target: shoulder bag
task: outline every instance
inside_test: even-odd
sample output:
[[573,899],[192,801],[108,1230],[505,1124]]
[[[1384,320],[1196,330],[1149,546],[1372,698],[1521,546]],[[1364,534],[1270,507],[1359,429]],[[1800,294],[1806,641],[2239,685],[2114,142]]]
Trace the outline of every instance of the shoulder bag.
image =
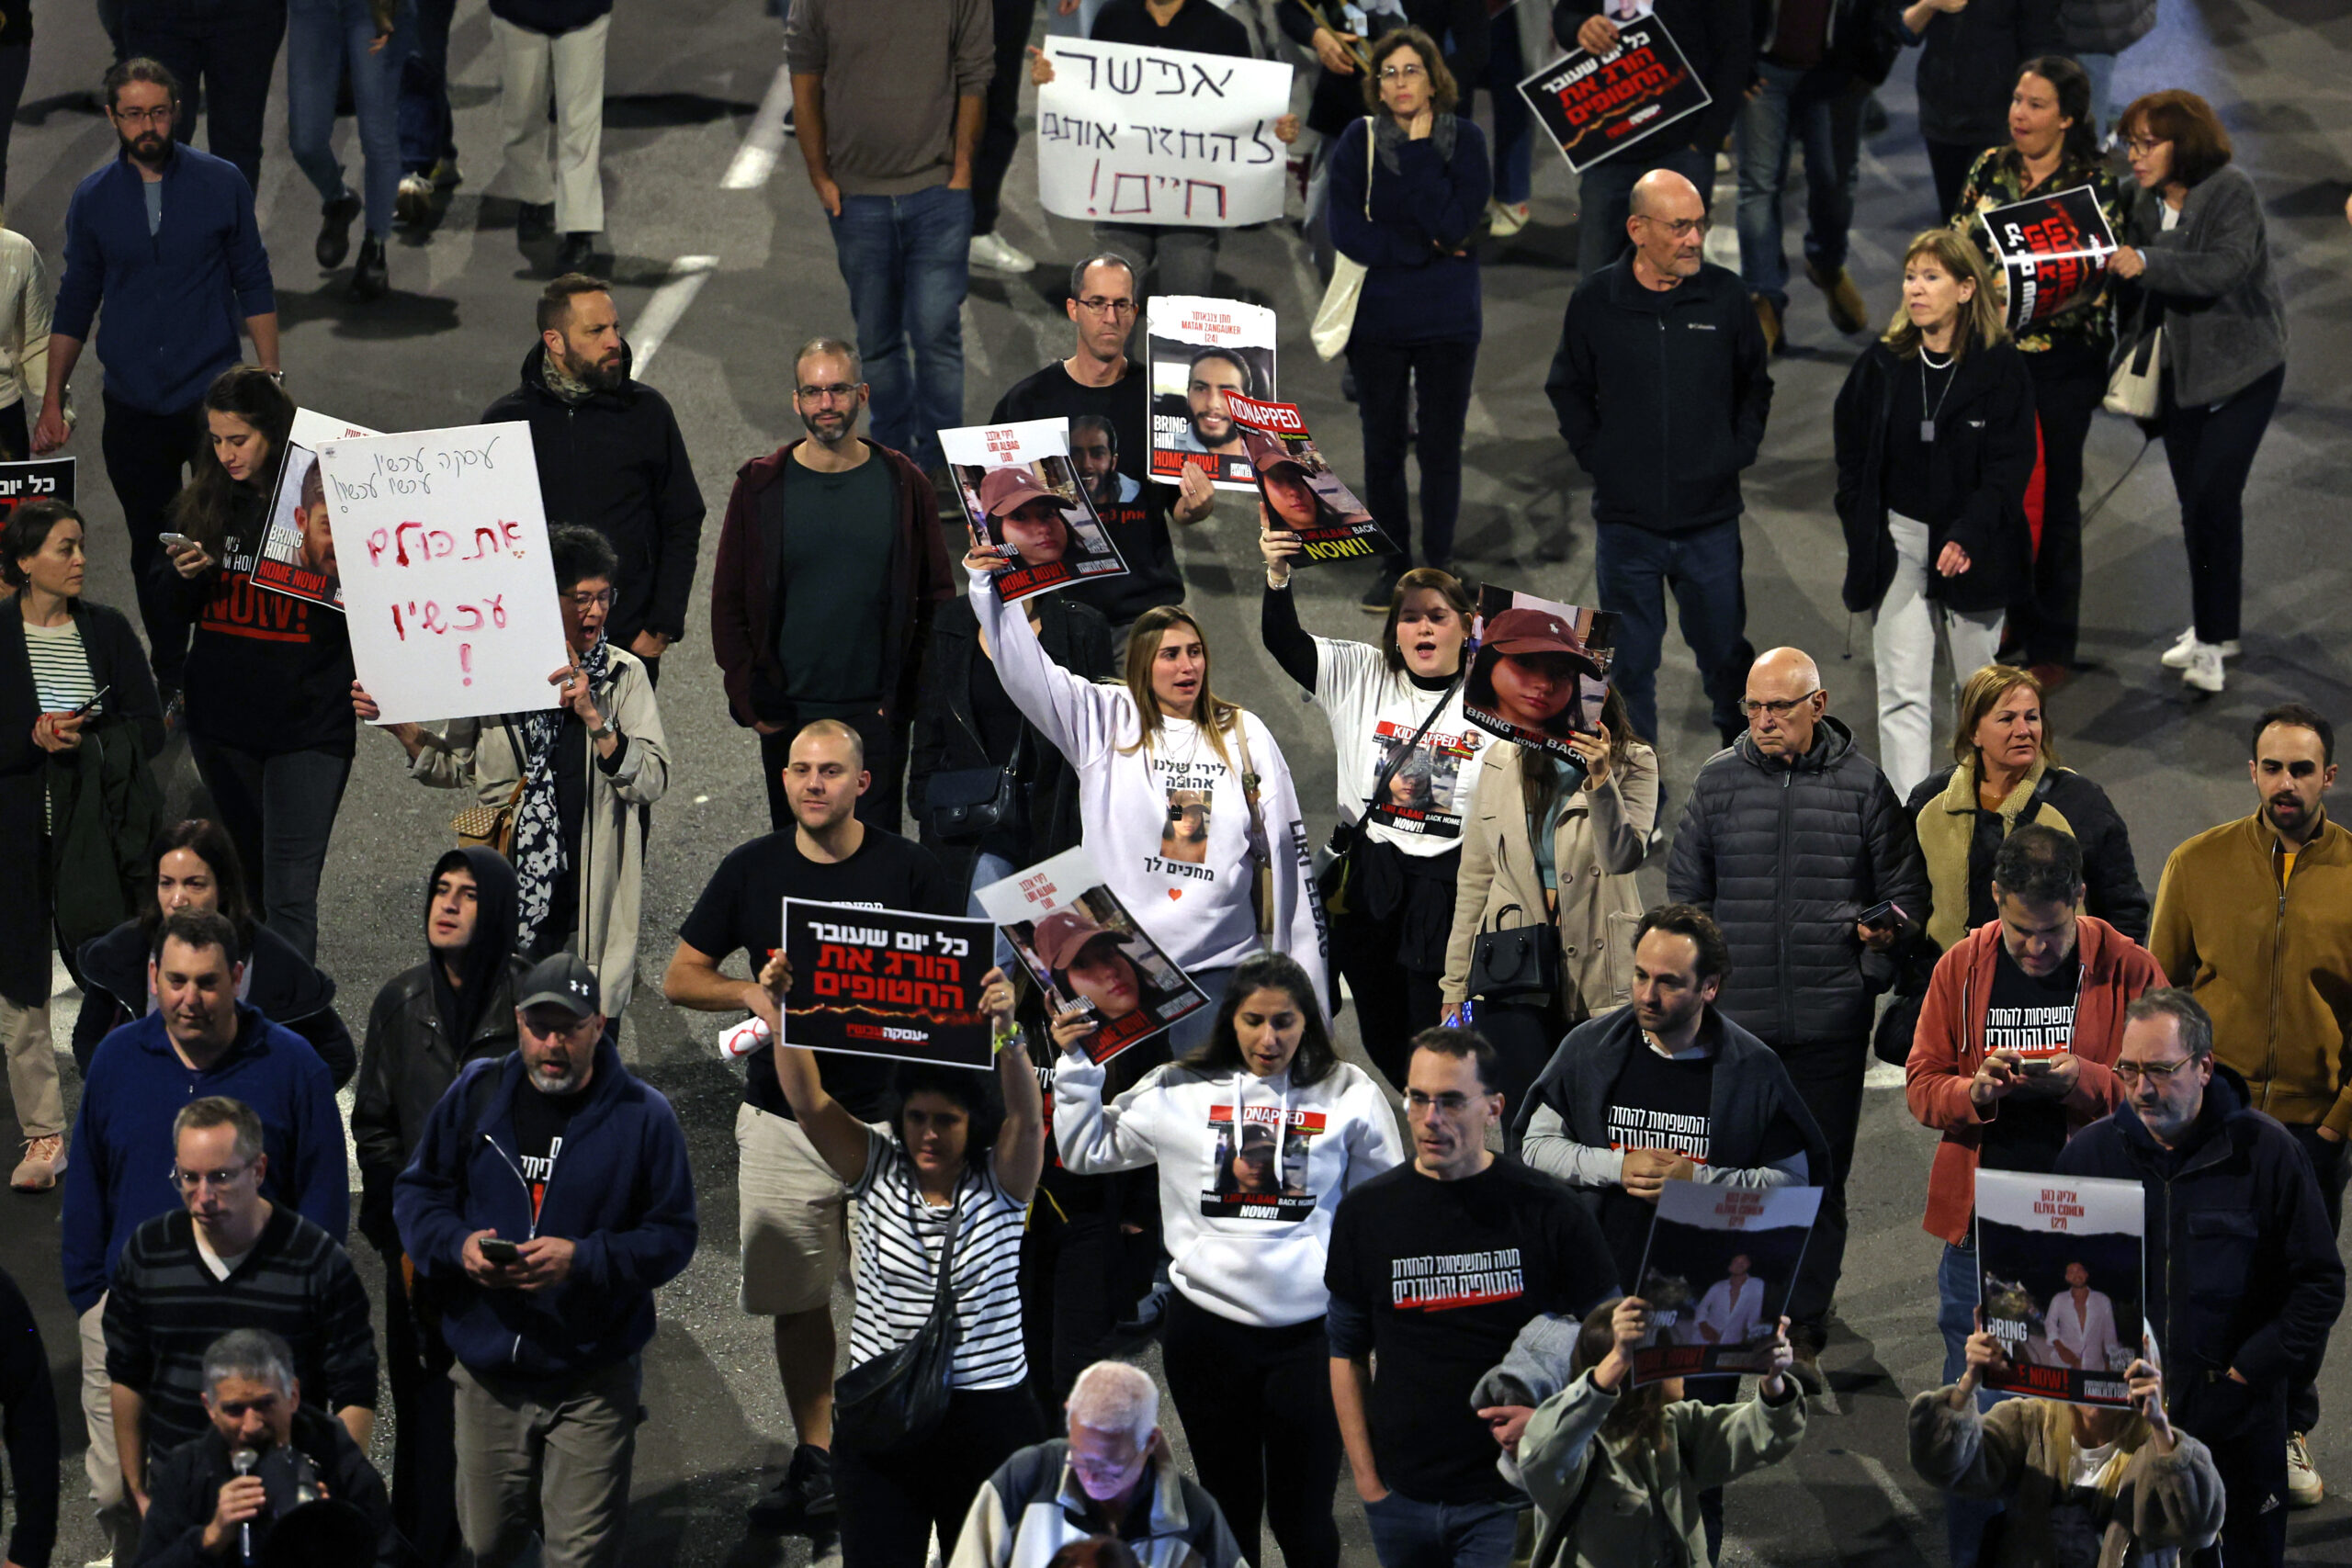
[[[1014,825],[1023,807],[1019,774],[1027,752],[1028,727],[1024,719],[1012,753],[1005,764],[947,770],[932,774],[927,782],[924,807],[933,835],[945,843],[972,843],[991,831]],[[960,713],[955,715],[958,724],[979,746],[979,739]]]
[[1458,689],[1468,666],[1466,660],[1461,671],[1406,744],[1396,751],[1375,779],[1358,819],[1352,823],[1335,823],[1328,846],[1328,860],[1317,869],[1317,879],[1326,908],[1334,914],[1347,914],[1346,896],[1351,857],[1363,836],[1364,825],[1397,770],[1409,758]]
[[835,1381],[832,1432],[837,1442],[865,1453],[888,1453],[911,1447],[928,1437],[943,1420],[950,1395],[954,1352],[959,1338],[952,1295],[952,1274],[961,1203],[952,1204],[937,1268],[934,1298],[929,1317],[911,1338],[882,1356],[853,1367]]
[[1260,804],[1260,777],[1251,762],[1247,734],[1247,713],[1237,709],[1234,723],[1241,755],[1241,783],[1250,821],[1250,848],[1253,864],[1251,897],[1257,929],[1262,942],[1271,938],[1274,929],[1274,895],[1272,868],[1272,850],[1266,832]]
[[452,817],[450,826],[461,846],[482,845],[492,848],[502,856],[511,860],[517,809],[530,781],[531,773],[511,725],[502,718],[500,727],[506,730],[510,749],[514,751],[521,774],[503,804],[496,806],[475,805]]
[[[1333,272],[1311,326],[1310,336],[1319,356],[1327,362],[1343,354],[1351,338],[1367,270],[1364,265],[1334,249]],[[1374,164],[1375,130],[1369,117],[1363,123],[1366,148],[1365,220],[1370,223],[1369,196]]]
[[[1547,919],[1510,928],[1493,923],[1476,932],[1465,989],[1467,996],[1487,1001],[1505,1001],[1534,997],[1558,997],[1561,987],[1561,945],[1557,925]],[[1497,923],[1515,911],[1524,914],[1521,906],[1512,902],[1496,912]]]
[[[2160,310],[2154,310],[2143,301],[2141,318],[2143,331],[2114,366],[2103,401],[2105,411],[2139,420],[2154,420],[2160,416],[2162,406],[2162,326]],[[2154,327],[2146,326],[2147,317],[2152,313],[2159,317]]]

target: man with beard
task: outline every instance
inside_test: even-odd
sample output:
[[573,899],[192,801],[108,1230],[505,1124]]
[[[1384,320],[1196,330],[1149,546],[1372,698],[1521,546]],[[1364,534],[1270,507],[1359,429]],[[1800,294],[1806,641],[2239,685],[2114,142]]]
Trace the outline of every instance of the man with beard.
[[37,456],[56,451],[68,441],[67,388],[103,299],[107,310],[97,351],[105,366],[103,455],[109,482],[121,505],[151,659],[169,712],[179,689],[191,627],[172,607],[171,585],[151,568],[187,463],[200,452],[206,430],[201,400],[215,378],[243,357],[236,321],[243,318],[260,368],[279,375],[278,325],[267,255],[255,224],[252,188],[232,164],[172,140],[180,107],[180,85],[171,72],[153,59],[132,58],[112,67],[101,88],[119,143],[115,160],[77,186],[67,212],[63,271],[52,320],[46,387],[31,445]]
[[1247,457],[1247,448],[1225,402],[1227,393],[1252,396],[1254,389],[1250,367],[1231,350],[1213,346],[1196,352],[1188,369],[1187,398],[1190,436],[1199,450],[1213,454]]
[[621,562],[622,594],[613,607],[606,632],[615,645],[637,656],[657,686],[662,655],[684,635],[687,607],[706,508],[673,412],[660,392],[630,378],[630,355],[606,282],[574,272],[557,278],[544,288],[536,310],[540,340],[522,364],[520,385],[484,411],[482,423],[518,421],[530,424],[547,522],[588,525],[609,540]]
[[785,780],[794,736],[815,721],[832,718],[854,728],[873,783],[854,802],[859,818],[894,832],[899,829],[909,739],[935,604],[955,596],[931,481],[910,457],[855,433],[869,396],[857,350],[843,340],[820,336],[794,356],[795,405],[808,434],[740,468],[720,530],[712,588],[713,645],[735,722],[759,733],[773,828],[786,831],[794,818]]
[[547,1568],[584,1568],[620,1561],[642,1383],[639,1358],[655,1327],[654,1291],[684,1269],[698,1237],[695,1199],[684,1135],[668,1100],[627,1070],[605,1028],[597,974],[577,956],[560,953],[536,965],[519,986],[517,1052],[469,1066],[432,1111],[412,1161],[395,1182],[394,1214],[408,1258],[442,1301],[442,1330],[455,1357],[457,1505],[466,1545],[484,1568],[505,1568],[526,1556],[536,1529]]
[[1143,487],[1138,479],[1119,470],[1119,434],[1113,421],[1101,414],[1081,414],[1069,419],[1070,454],[1076,472],[1098,510],[1136,501]]
[[[2261,805],[2255,814],[2206,830],[2179,845],[2168,858],[2160,885],[2147,948],[2165,974],[2189,991],[2211,1016],[2214,1057],[2244,1077],[2252,1106],[2284,1124],[2312,1159],[2331,1236],[2338,1230],[2347,1174],[2346,1138],[2352,1131],[2352,1081],[2346,1078],[2346,1039],[2352,1018],[2352,832],[2329,819],[2323,797],[2335,780],[2332,724],[2310,706],[2290,702],[2264,712],[2253,728],[2249,773]],[[2290,1403],[2289,1494],[2297,1507],[2319,1502],[2323,1491],[2303,1439],[2319,1416],[2315,1387],[2305,1378],[2296,1380]]]

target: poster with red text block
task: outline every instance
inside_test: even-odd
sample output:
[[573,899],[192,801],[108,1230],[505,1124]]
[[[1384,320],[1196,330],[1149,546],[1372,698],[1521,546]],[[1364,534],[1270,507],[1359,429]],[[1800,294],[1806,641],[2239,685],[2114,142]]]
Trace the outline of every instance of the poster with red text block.
[[1976,1223],[1982,1326],[2002,1345],[2006,1361],[1983,1380],[1989,1388],[2109,1408],[2129,1406],[2127,1369],[2143,1354],[2145,1198],[2140,1182],[1982,1169],[1976,1178]]

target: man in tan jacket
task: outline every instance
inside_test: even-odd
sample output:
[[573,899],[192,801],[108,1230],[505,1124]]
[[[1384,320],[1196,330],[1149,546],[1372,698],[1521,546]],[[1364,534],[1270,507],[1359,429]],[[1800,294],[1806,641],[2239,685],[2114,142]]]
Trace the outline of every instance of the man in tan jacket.
[[[2261,803],[2255,814],[2197,834],[2174,850],[2164,869],[2148,947],[2165,975],[2189,989],[2213,1019],[2215,1056],[2245,1078],[2253,1105],[2285,1124],[2312,1158],[2332,1231],[2338,1226],[2347,1174],[2346,1138],[2352,1131],[2352,1087],[2344,1048],[2352,1025],[2352,832],[2327,818],[2323,797],[2335,778],[2332,725],[2304,704],[2286,704],[2266,710],[2254,728],[2249,773]],[[2324,1494],[2303,1438],[2318,1416],[2316,1390],[2307,1384],[2293,1395],[2290,1414],[2289,1495],[2297,1507],[2316,1504]]]

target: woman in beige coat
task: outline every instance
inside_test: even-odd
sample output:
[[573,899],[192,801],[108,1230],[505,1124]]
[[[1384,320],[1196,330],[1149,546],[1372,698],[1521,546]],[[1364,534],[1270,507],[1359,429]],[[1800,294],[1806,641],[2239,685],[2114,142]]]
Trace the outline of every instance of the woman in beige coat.
[[[1599,734],[1577,734],[1572,742],[1588,771],[1581,787],[1564,788],[1564,772],[1542,753],[1503,742],[1489,749],[1462,840],[1460,876],[1441,992],[1449,1023],[1470,1024],[1487,1038],[1500,1055],[1506,1106],[1516,1107],[1570,1027],[1630,1000],[1634,931],[1644,908],[1635,882],[1658,807],[1659,771],[1655,750],[1634,733],[1622,699],[1612,688],[1604,705]],[[1511,931],[1549,923],[1557,931],[1559,957],[1557,990],[1471,990],[1474,957],[1481,933]],[[1550,822],[1546,855],[1538,855],[1539,828]]]

